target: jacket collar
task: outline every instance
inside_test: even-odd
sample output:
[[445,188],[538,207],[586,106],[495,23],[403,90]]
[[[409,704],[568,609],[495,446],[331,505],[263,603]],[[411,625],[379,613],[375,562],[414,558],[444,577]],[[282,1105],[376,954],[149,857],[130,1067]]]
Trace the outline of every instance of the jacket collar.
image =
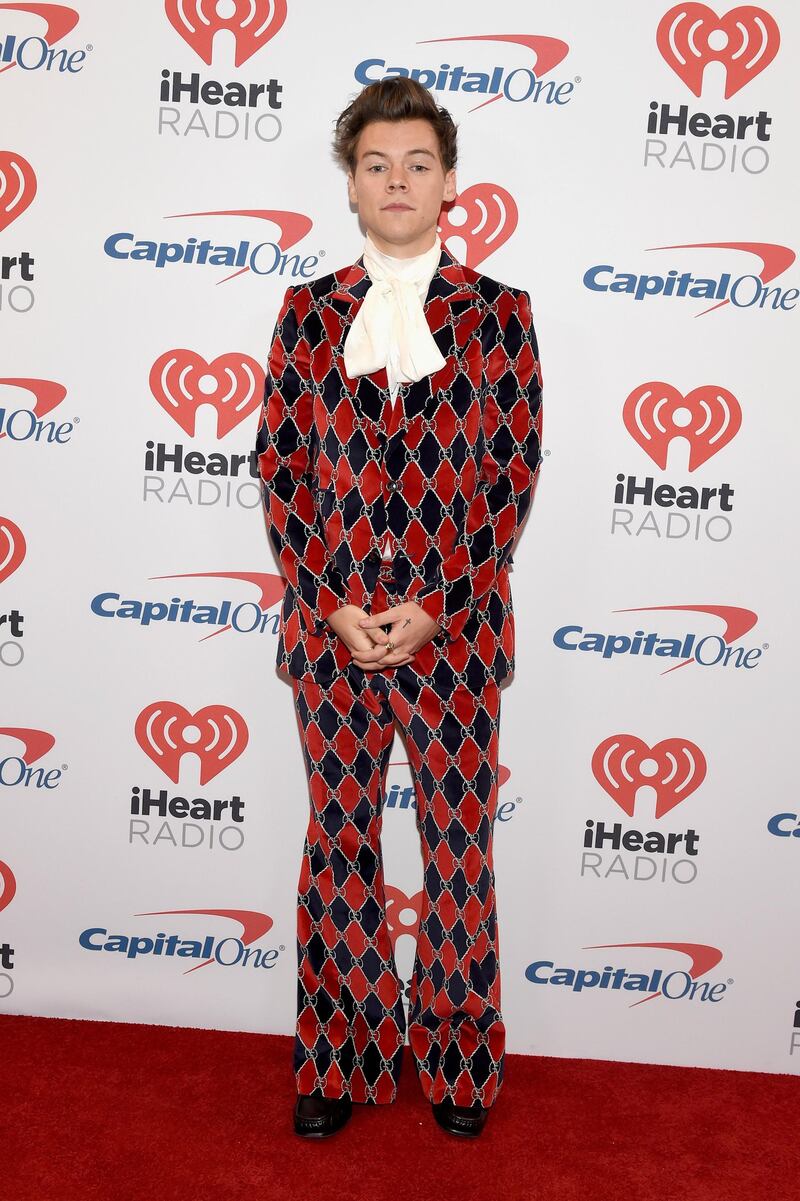
[[[435,300],[439,299],[450,305],[461,299],[468,304],[473,300],[480,299],[480,295],[468,279],[463,266],[457,262],[442,242],[439,262],[430,282],[423,306],[425,313]],[[335,308],[353,318],[371,285],[371,280],[363,263],[363,253],[357,261],[348,268],[336,289],[323,298],[323,303],[332,304]],[[350,311],[355,304],[356,310]]]

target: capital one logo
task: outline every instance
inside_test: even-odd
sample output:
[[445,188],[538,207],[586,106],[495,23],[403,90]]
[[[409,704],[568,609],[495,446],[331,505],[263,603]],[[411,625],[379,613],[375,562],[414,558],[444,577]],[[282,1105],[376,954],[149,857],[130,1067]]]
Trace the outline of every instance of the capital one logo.
[[201,917],[229,921],[239,928],[236,934],[202,934],[198,937],[184,938],[179,934],[160,931],[154,935],[111,933],[106,927],[91,927],[81,931],[78,943],[84,950],[122,955],[129,963],[143,956],[202,960],[182,973],[187,975],[215,963],[220,965],[270,969],[275,965],[284,947],[263,951],[252,946],[273,927],[274,921],[270,915],[257,911],[239,909],[194,908],[140,912],[135,917]]
[[24,559],[26,551],[26,543],[23,533],[17,525],[8,518],[0,516],[0,584],[9,578],[17,569]]
[[[451,206],[440,214],[439,225],[442,242],[447,243],[448,239],[460,239],[464,246],[463,259],[464,264],[474,269],[508,240],[514,232],[518,223],[518,210],[516,202],[510,192],[495,183],[481,183],[472,185],[457,195]],[[455,211],[461,219],[458,224],[452,219]],[[456,258],[462,259],[462,255],[457,253]]]
[[673,385],[660,381],[650,381],[640,385],[629,394],[623,408],[623,420],[628,433],[662,470],[666,470],[669,448],[674,439],[683,438],[689,443],[689,471],[695,471],[731,441],[739,431],[742,419],[741,408],[737,399],[729,390],[715,385],[701,385],[684,395]]
[[0,232],[9,226],[30,206],[36,194],[37,188],[36,176],[30,163],[17,152],[6,150],[0,150]]
[[[3,426],[2,416],[8,412],[27,412],[40,420],[60,404],[67,394],[67,390],[62,384],[50,380],[26,377],[0,377],[0,388],[7,387],[26,390],[34,397],[34,404],[28,409],[19,410],[7,409],[5,405],[0,405],[0,439],[9,433],[8,426]],[[12,431],[11,437],[16,438]]]
[[214,39],[219,32],[225,30],[232,34],[235,42],[235,66],[239,67],[270,41],[279,31],[285,22],[287,14],[287,0],[165,0],[166,16],[173,27],[207,66],[212,64]]
[[652,968],[649,964],[645,971],[630,970],[626,967],[607,964],[601,968],[593,967],[556,966],[555,961],[541,960],[532,962],[525,971],[525,978],[532,983],[553,986],[580,994],[597,989],[615,991],[649,993],[629,1005],[630,1009],[660,996],[670,1000],[685,1000],[703,1003],[717,1003],[723,999],[734,980],[711,982],[700,979],[717,966],[724,956],[719,948],[705,944],[685,942],[658,942],[595,944],[582,948],[589,951],[603,949],[666,952],[688,958],[688,965],[666,971],[660,967]]
[[[433,66],[429,61],[426,65],[392,63],[386,59],[369,56],[357,64],[354,72],[356,81],[363,86],[384,78],[398,75],[413,78],[431,91],[465,92],[471,99],[486,96],[466,111],[472,112],[504,98],[513,103],[563,106],[569,103],[580,80],[579,75],[573,80],[543,79],[565,59],[570,49],[568,43],[551,36],[525,33],[508,34],[461,34],[451,37],[421,39],[417,45],[446,45],[445,55],[454,61]],[[487,43],[491,47],[521,47],[533,55],[533,66],[507,67],[502,61],[489,65],[485,61],[477,71],[458,61],[459,52],[455,47],[449,48],[452,43]]]
[[181,705],[172,701],[159,701],[151,704],[141,711],[135,722],[135,737],[142,750],[174,784],[179,782],[181,762],[184,754],[196,754],[200,763],[200,784],[204,785],[215,778],[241,755],[249,741],[248,729],[243,717],[232,708],[222,705],[205,706],[193,714]]
[[726,73],[725,99],[729,99],[744,87],[774,60],[780,45],[780,31],[774,18],[761,7],[745,5],[734,8],[721,17],[703,3],[681,3],[670,9],[662,18],[657,29],[656,40],[659,51],[666,62],[695,96],[701,97],[705,67],[712,62],[722,63]]
[[719,667],[754,669],[770,644],[764,643],[760,646],[734,646],[757,624],[758,616],[754,611],[739,606],[721,605],[659,605],[614,610],[615,613],[684,613],[716,617],[723,626],[722,634],[704,635],[683,629],[666,637],[654,630],[637,629],[631,634],[588,631],[580,624],[563,625],[553,634],[553,643],[560,650],[587,653],[601,662],[611,661],[623,655],[679,660],[659,673],[665,675],[693,663],[706,667]]
[[[14,65],[19,65],[25,70],[34,70],[43,66],[49,70],[52,62],[49,50],[75,28],[79,20],[79,13],[70,7],[53,3],[1,3],[0,16],[5,13],[23,13],[35,16],[45,23],[45,30],[41,37],[24,38],[18,47],[15,34],[5,36],[0,42],[0,74],[11,69]],[[32,52],[28,53],[26,49],[33,42]],[[69,70],[70,66],[60,68]]]
[[0,737],[7,737],[22,743],[24,749],[19,757],[27,766],[31,766],[52,749],[56,741],[55,737],[50,733],[43,730],[32,728],[0,727]]
[[46,765],[40,762],[55,746],[56,738],[46,730],[26,727],[0,727],[0,788],[28,787],[34,793],[40,790],[44,792],[55,790],[60,784],[68,765],[62,764],[61,768]]
[[633,734],[616,734],[602,741],[593,752],[591,766],[595,779],[616,804],[630,817],[634,816],[638,790],[646,785],[656,791],[655,818],[660,819],[692,794],[705,779],[707,768],[705,756],[697,745],[685,739],[671,738],[663,740],[651,747]]
[[[650,247],[646,251],[726,250],[749,255],[760,261],[759,269],[734,277],[734,270],[723,271],[716,276],[700,276],[676,267],[661,268],[662,274],[618,271],[614,264],[594,264],[583,275],[583,285],[595,293],[624,294],[641,303],[656,297],[662,300],[700,299],[717,301],[694,315],[701,316],[731,304],[737,308],[788,312],[796,307],[800,291],[797,287],[767,286],[786,272],[795,263],[796,253],[790,247],[779,244],[750,241],[666,245]],[[741,260],[734,260],[730,266],[737,269]]]
[[241,353],[229,353],[219,356],[210,362],[189,349],[174,349],[166,352],[156,360],[150,372],[149,383],[154,398],[188,436],[194,437],[198,407],[207,404],[215,408],[217,419],[217,438],[222,439],[261,405],[264,386],[264,371],[255,359]]

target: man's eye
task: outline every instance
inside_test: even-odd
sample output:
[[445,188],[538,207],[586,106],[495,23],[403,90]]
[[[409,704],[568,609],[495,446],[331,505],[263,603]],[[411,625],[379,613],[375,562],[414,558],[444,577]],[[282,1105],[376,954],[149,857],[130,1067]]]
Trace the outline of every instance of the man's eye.
[[[374,164],[368,168],[368,173],[384,170],[384,165],[382,164]],[[427,172],[431,169],[426,164],[411,164],[416,169]]]

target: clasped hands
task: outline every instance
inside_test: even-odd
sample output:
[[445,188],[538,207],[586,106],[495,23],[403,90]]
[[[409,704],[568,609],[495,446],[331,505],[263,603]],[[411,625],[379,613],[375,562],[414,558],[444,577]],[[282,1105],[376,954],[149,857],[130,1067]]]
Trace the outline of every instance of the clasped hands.
[[[440,625],[415,602],[408,600],[376,614],[369,615],[359,606],[348,604],[330,614],[327,619],[328,624],[351,652],[354,663],[365,671],[373,671],[403,665],[413,661],[416,651],[440,631]],[[392,625],[388,635],[380,626]]]

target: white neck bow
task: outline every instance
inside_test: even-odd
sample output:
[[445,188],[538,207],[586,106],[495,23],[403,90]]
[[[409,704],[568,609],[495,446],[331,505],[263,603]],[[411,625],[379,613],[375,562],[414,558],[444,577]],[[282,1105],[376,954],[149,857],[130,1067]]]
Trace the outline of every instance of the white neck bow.
[[436,344],[424,313],[422,302],[440,260],[441,242],[438,233],[430,250],[405,262],[389,264],[367,234],[364,251],[364,265],[372,282],[348,332],[344,345],[344,364],[349,376],[354,377],[375,372],[385,366],[390,389],[394,392],[399,382],[416,381],[443,367],[446,362]]

